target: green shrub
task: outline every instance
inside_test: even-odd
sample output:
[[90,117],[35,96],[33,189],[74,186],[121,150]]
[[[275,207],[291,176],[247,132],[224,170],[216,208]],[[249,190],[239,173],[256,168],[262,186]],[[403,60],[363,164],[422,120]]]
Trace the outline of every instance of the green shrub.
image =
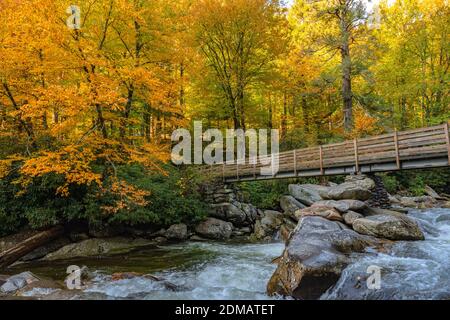
[[0,236],[14,232],[26,223],[33,228],[40,228],[74,221],[95,224],[119,223],[128,225],[153,224],[164,226],[179,222],[194,223],[206,215],[206,209],[197,190],[198,182],[191,171],[180,169],[170,165],[164,166],[165,173],[149,174],[140,166],[124,166],[118,168],[118,175],[129,183],[150,193],[146,198],[148,204],[144,207],[131,204],[128,208],[120,210],[113,214],[106,214],[102,208],[106,206],[114,207],[118,196],[108,193],[100,193],[97,185],[88,186],[70,185],[69,190],[69,197],[64,197],[56,194],[56,188],[62,184],[62,177],[52,174],[37,178],[26,188],[26,192],[20,192],[22,187],[12,182],[18,177],[10,176],[0,180]]

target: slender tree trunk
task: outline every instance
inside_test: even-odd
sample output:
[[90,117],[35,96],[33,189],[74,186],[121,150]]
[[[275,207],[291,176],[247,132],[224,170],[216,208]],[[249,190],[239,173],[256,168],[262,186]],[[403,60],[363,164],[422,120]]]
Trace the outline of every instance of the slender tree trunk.
[[353,128],[352,92],[351,79],[351,68],[352,70],[351,61],[350,51],[349,44],[349,39],[350,35],[347,29],[347,22],[345,18],[341,18],[340,23],[342,40],[341,47],[341,58],[342,80],[342,89],[343,105],[344,125],[344,129],[346,133],[350,132]]

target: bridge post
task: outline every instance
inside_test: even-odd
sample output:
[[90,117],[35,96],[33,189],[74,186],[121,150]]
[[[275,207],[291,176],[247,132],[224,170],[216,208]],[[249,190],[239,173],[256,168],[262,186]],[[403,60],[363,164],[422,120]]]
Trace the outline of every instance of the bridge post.
[[447,121],[444,125],[445,134],[446,138],[447,147],[448,159],[448,163],[450,166],[450,137],[449,128],[449,124]]
[[359,171],[359,164],[358,147],[358,141],[356,137],[354,140],[354,146],[355,162],[355,173],[359,173],[360,169]]

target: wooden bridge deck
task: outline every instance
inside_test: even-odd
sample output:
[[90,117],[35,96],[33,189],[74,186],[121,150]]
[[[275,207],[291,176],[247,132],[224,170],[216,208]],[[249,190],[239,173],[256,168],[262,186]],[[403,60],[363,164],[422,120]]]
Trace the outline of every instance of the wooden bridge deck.
[[359,139],[349,140],[343,142],[282,152],[272,156],[279,156],[279,171],[273,175],[260,175],[260,168],[266,166],[258,161],[253,165],[247,158],[245,164],[229,163],[212,165],[208,170],[211,175],[222,179],[226,182],[230,182],[300,177],[307,177],[359,173],[380,172],[400,170],[450,166],[450,142],[449,123],[442,125],[391,133]]

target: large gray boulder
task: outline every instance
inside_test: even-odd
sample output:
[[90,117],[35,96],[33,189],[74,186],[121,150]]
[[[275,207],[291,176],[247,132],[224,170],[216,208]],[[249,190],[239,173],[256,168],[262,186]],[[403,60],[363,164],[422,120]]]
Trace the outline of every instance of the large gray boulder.
[[198,224],[195,230],[200,236],[205,238],[217,240],[222,240],[229,239],[232,233],[233,229],[233,223],[227,222],[214,218],[208,218],[199,224]]
[[267,240],[271,239],[274,235],[280,228],[283,223],[283,214],[277,211],[269,210],[265,210],[261,218],[256,221],[254,229],[253,238],[260,240]]
[[312,205],[315,202],[322,200],[322,198],[318,192],[322,192],[326,193],[328,191],[329,187],[317,185],[309,184],[300,184],[302,185],[295,184],[291,184],[288,188],[291,195],[296,199],[302,203],[308,206]]
[[332,200],[323,200],[316,202],[311,206],[314,207],[328,207],[333,208],[337,210],[342,213],[344,213],[350,210],[353,211],[358,211],[362,210],[366,208],[366,204],[364,202],[357,200],[338,200],[340,201]]
[[26,271],[16,275],[14,275],[6,279],[5,284],[4,282],[0,288],[0,292],[9,294],[13,293],[34,282],[39,281],[39,278],[30,272]]
[[381,214],[358,219],[353,222],[353,229],[361,234],[393,240],[424,240],[424,235],[415,221],[405,216],[402,217],[384,214]]
[[296,210],[305,208],[306,206],[297,200],[292,196],[288,195],[284,195],[280,197],[280,206],[286,215],[293,217]]
[[239,203],[222,203],[216,204],[211,205],[210,215],[217,218],[221,220],[232,222],[236,226],[243,226],[248,224],[247,214],[240,208],[241,204]]
[[344,183],[334,187],[330,187],[329,191],[321,192],[320,194],[322,198],[335,200],[352,199],[364,201],[367,200],[371,197],[372,193],[367,189],[362,188],[358,186],[353,183]]
[[316,299],[328,289],[337,282],[343,269],[351,262],[351,252],[363,252],[367,246],[375,246],[381,243],[375,238],[361,235],[350,229],[342,223],[331,221],[315,215],[302,218],[292,233],[282,256],[278,260],[278,266],[268,283],[267,290],[270,295],[277,294],[302,299]]
[[170,240],[184,240],[188,238],[188,229],[186,224],[181,223],[179,224],[175,224],[170,226],[165,233],[165,237]]
[[352,226],[354,221],[361,218],[363,218],[365,217],[361,214],[353,211],[349,211],[345,213],[342,216],[344,220],[344,222],[348,225]]
[[84,257],[99,256],[121,254],[129,252],[143,247],[154,246],[155,242],[144,239],[132,239],[120,237],[116,237],[114,238],[94,238],[75,243],[69,244],[54,252],[48,254],[41,260],[51,261],[55,260],[68,259],[79,257]]
[[244,213],[245,213],[247,222],[249,222],[249,224],[253,224],[255,221],[258,215],[258,211],[256,207],[251,204],[245,203],[241,203],[241,208]]
[[351,199],[364,201],[369,199],[372,195],[371,190],[375,188],[375,182],[371,179],[364,176],[349,176],[344,183],[328,188],[328,190],[320,191],[320,195],[323,199],[338,200]]

